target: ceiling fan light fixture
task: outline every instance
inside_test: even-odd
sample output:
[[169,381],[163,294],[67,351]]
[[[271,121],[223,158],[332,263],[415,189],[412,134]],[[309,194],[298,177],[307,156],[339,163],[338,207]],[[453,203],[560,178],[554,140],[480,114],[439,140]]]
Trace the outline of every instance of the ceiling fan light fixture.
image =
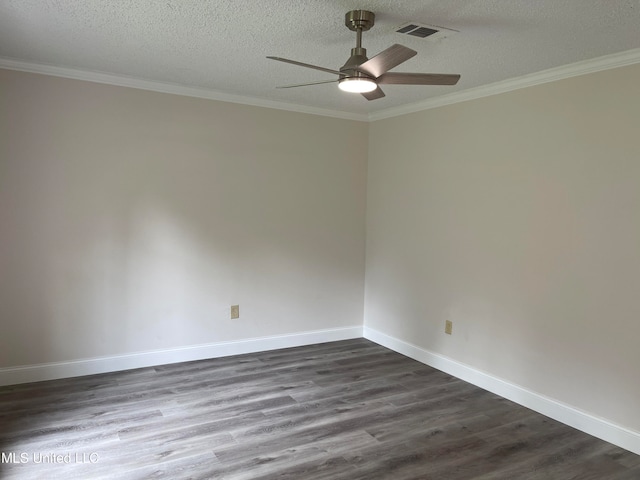
[[[417,51],[401,45],[395,44],[369,59],[366,53],[366,49],[362,47],[362,33],[370,29],[374,24],[375,16],[372,12],[364,10],[352,10],[345,15],[345,24],[348,29],[356,32],[356,47],[351,49],[351,54],[344,65],[337,70],[279,57],[268,56],[267,58],[290,64],[338,75],[338,86],[343,91],[351,93],[360,93],[368,101],[384,98],[385,94],[379,85],[395,84],[400,85],[455,85],[461,77],[457,74],[397,73],[388,71],[417,55]],[[326,80],[302,84],[282,86],[277,88],[290,88],[336,82],[334,80]]]
[[355,93],[365,93],[373,91],[377,88],[376,82],[370,79],[366,78],[351,78],[347,77],[340,80],[338,85],[340,89],[346,92]]

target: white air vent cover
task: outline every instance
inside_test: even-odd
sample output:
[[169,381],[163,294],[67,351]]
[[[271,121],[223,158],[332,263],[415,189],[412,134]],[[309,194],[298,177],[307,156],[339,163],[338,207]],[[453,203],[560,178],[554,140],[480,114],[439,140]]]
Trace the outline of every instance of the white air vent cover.
[[400,26],[395,29],[396,33],[407,35],[430,40],[438,40],[458,32],[454,30],[438,26],[417,23],[415,22],[409,22]]

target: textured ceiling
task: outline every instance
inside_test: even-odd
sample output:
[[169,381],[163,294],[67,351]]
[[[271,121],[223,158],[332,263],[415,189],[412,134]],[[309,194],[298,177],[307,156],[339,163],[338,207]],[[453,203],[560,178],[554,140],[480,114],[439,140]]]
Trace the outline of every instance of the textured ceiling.
[[[640,47],[640,0],[360,0],[265,0],[241,1],[219,0],[0,0],[0,58],[99,72],[212,90],[222,93],[362,115],[366,115],[552,68]],[[384,86],[387,97],[369,102],[359,95],[341,92],[334,83],[293,89],[274,89],[276,85],[331,79],[330,74],[267,60],[266,55],[279,56],[336,69],[347,60],[356,36],[344,26],[344,14],[351,9],[367,9],[376,13],[376,24],[362,39],[370,57],[397,42],[418,51],[418,55],[395,69],[399,71],[462,74],[457,86]],[[446,27],[459,32],[437,40],[427,40],[396,34],[394,28],[410,21]]]

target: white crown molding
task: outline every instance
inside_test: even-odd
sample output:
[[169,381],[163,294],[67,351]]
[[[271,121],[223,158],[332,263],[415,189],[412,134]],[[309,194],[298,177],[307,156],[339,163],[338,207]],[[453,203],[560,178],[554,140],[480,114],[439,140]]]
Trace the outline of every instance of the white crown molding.
[[640,48],[604,56],[542,71],[474,88],[436,97],[417,103],[387,109],[369,114],[368,121],[375,121],[448,105],[481,98],[568,78],[629,65],[640,63]]
[[341,328],[312,331],[281,335],[181,347],[177,348],[95,358],[13,367],[0,368],[0,386],[96,374],[182,362],[250,353],[358,338],[362,337],[362,325]]
[[365,338],[376,343],[484,389],[494,393],[579,430],[640,455],[640,433],[615,424],[553,399],[455,361],[449,358],[432,352],[365,326],[363,332]]
[[357,114],[353,113],[261,99],[257,98],[231,94],[203,88],[189,87],[181,85],[147,80],[138,78],[84,70],[21,61],[13,59],[0,57],[0,68],[86,81],[158,92],[253,106],[331,117],[343,119],[368,122],[367,114]]
[[325,116],[350,120],[370,122],[499,94],[515,90],[595,72],[640,63],[640,48],[558,67],[527,75],[432,98],[424,101],[378,111],[366,115],[293,104],[231,94],[208,89],[191,87],[99,72],[89,71],[21,61],[0,57],[0,68],[29,72],[119,86],[206,99],[309,114]]

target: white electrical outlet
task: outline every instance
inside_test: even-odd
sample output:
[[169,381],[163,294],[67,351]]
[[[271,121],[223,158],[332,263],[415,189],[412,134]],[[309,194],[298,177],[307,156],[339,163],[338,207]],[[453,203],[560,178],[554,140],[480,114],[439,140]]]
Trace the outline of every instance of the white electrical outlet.
[[451,335],[452,333],[452,321],[448,320],[446,320],[445,325],[445,333]]

